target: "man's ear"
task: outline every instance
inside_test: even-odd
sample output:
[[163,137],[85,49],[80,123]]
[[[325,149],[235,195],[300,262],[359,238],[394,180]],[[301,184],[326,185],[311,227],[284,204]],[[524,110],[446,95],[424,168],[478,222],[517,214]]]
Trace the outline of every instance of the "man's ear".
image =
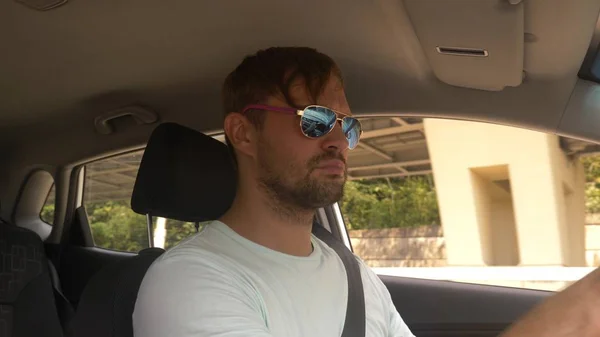
[[241,153],[254,157],[256,152],[256,141],[257,137],[256,133],[256,129],[245,116],[237,112],[233,112],[226,115],[224,122],[224,131],[232,147],[236,149]]

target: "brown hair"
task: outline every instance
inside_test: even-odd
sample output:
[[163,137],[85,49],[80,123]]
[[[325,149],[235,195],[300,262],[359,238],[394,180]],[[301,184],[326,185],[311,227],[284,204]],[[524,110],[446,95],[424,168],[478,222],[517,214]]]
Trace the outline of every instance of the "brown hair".
[[[332,73],[342,81],[341,72],[331,57],[319,52],[315,49],[306,47],[273,47],[268,49],[258,51],[256,54],[248,56],[227,76],[222,89],[223,106],[225,115],[234,112],[241,112],[244,107],[250,104],[261,104],[271,95],[282,94],[288,104],[293,107],[300,108],[292,100],[289,94],[290,85],[298,78],[304,78],[309,94],[314,101],[323,90]],[[264,111],[251,111],[246,115],[255,126],[261,127],[265,116]],[[230,145],[229,141],[226,136],[227,145]]]

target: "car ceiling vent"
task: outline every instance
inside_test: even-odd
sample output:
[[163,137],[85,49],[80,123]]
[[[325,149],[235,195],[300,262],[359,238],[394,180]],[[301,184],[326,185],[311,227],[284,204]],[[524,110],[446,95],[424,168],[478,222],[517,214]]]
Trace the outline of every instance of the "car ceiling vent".
[[65,4],[68,0],[15,0],[18,2],[30,8],[37,10],[43,11],[50,10]]
[[481,49],[464,48],[456,47],[442,47],[438,46],[436,49],[438,53],[446,55],[462,56],[479,57],[487,57],[488,55],[487,50]]

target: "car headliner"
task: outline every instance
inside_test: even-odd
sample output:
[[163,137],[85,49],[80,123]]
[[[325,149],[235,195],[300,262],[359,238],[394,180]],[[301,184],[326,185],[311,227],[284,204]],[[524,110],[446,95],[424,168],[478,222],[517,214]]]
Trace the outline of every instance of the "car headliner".
[[494,122],[565,134],[600,141],[600,130],[595,123],[599,117],[579,109],[585,99],[573,91],[578,87],[587,89],[596,85],[576,78],[594,32],[600,8],[600,0],[525,0],[525,31],[535,38],[525,43],[524,60],[525,79],[520,86],[491,91],[454,87],[438,80],[430,67],[405,6],[406,1],[317,0],[299,1],[166,1],[152,0],[104,1],[78,0],[48,11],[37,11],[15,1],[0,2],[0,40],[4,47],[0,57],[0,144],[17,146],[12,150],[3,149],[21,161],[63,165],[121,148],[142,145],[155,125],[141,126],[107,136],[95,133],[93,120],[99,114],[125,105],[138,104],[158,113],[161,121],[175,121],[206,131],[221,129],[220,87],[224,77],[246,55],[265,47],[298,45],[314,47],[332,56],[339,64],[344,74],[348,97],[354,113],[360,115],[379,115],[434,116]]

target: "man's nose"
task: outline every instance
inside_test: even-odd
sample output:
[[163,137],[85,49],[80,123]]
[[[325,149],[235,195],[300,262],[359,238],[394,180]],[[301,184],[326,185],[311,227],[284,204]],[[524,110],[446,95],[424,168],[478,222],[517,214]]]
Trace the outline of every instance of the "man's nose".
[[347,150],[349,145],[348,141],[342,129],[341,122],[337,120],[336,124],[329,134],[326,135],[324,140],[322,144],[323,149],[328,151],[336,150],[340,152]]

